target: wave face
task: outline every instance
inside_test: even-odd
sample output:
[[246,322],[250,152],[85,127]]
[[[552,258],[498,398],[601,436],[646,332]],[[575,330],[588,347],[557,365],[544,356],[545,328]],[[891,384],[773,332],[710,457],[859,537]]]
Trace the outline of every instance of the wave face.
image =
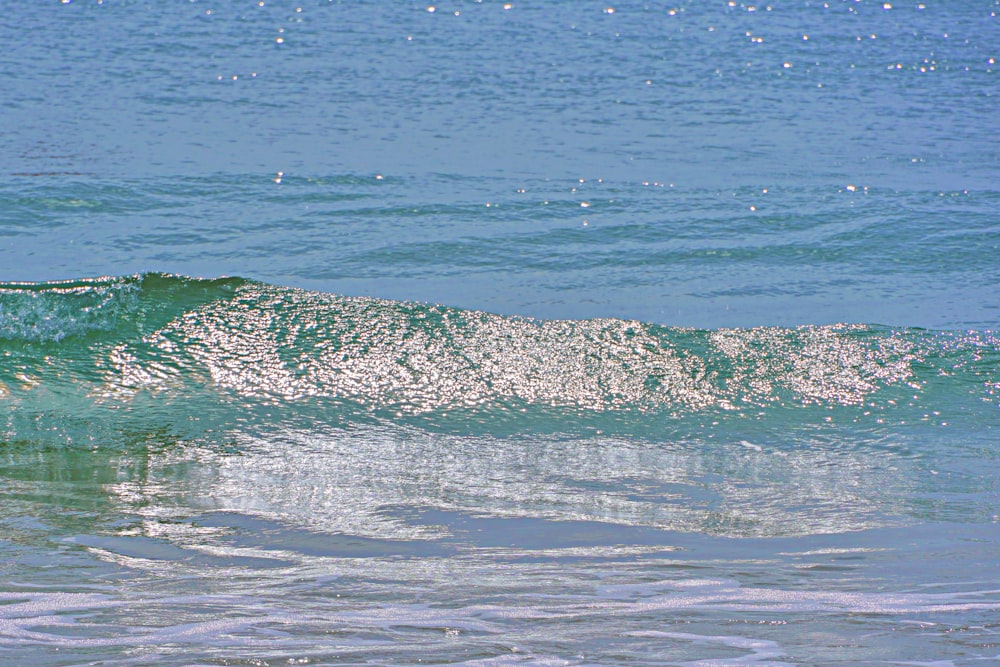
[[[929,405],[962,404],[963,409],[995,414],[1000,383],[1000,340],[991,332],[931,332],[855,324],[699,331],[614,319],[543,321],[423,304],[340,296],[280,287],[237,278],[206,280],[158,274],[49,283],[0,283],[0,344],[7,361],[0,370],[0,398],[17,410],[8,411],[8,439],[34,438],[53,429],[75,441],[85,434],[63,431],[70,422],[130,423],[165,419],[171,428],[197,421],[208,428],[247,412],[281,406],[294,415],[348,421],[383,416],[485,429],[571,430],[580,423],[648,429],[688,417],[748,417],[782,413],[800,421],[846,409],[853,415],[903,419],[924,414]],[[90,440],[95,429],[84,426]]]

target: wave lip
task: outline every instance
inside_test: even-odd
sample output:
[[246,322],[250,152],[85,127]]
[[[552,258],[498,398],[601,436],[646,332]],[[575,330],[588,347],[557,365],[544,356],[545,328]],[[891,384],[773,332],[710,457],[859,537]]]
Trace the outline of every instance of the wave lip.
[[96,331],[111,331],[119,319],[128,317],[128,311],[134,306],[137,293],[141,288],[141,276],[107,277],[39,283],[0,283],[0,340],[36,342],[59,342],[68,337]]
[[247,282],[239,278],[199,279],[160,273],[125,275],[40,282],[0,282],[0,341],[31,343],[49,343],[101,333],[113,338],[125,339],[133,336],[145,326],[155,326],[165,321],[158,321],[157,315],[169,319],[192,305],[223,296],[237,285]]

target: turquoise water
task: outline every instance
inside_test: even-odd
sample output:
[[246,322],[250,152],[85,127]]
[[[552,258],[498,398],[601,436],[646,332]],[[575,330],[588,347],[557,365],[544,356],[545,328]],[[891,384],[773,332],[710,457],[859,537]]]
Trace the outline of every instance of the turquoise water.
[[996,133],[1000,3],[623,3],[129,2],[76,0],[10,7],[0,27],[0,205],[0,663],[50,665],[526,664],[531,665],[980,665],[1000,661],[1000,285],[1000,141]]

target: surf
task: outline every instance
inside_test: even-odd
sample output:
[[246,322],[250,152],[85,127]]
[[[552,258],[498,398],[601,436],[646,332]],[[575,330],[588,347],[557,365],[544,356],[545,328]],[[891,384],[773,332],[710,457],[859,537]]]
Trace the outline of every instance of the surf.
[[[45,283],[0,283],[0,399],[17,411],[36,415],[105,413],[116,420],[189,411],[227,421],[237,412],[275,409],[361,421],[372,417],[433,419],[461,415],[482,424],[600,421],[599,415],[658,423],[687,416],[750,417],[763,410],[820,414],[833,408],[859,414],[921,408],[927,393],[997,407],[999,341],[990,331],[942,332],[853,324],[702,330],[610,318],[583,320],[540,320],[430,304],[331,294],[273,285],[243,278],[203,279],[154,273]],[[9,437],[18,438],[18,427],[10,426]]]

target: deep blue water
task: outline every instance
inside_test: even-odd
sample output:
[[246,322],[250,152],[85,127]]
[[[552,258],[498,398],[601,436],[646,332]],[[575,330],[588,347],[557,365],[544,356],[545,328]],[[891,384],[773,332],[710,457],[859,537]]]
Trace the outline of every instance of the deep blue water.
[[977,665],[1000,661],[1000,186],[1000,2],[449,2],[62,1],[12,4],[0,20],[0,474],[0,661],[12,664],[376,664]]

